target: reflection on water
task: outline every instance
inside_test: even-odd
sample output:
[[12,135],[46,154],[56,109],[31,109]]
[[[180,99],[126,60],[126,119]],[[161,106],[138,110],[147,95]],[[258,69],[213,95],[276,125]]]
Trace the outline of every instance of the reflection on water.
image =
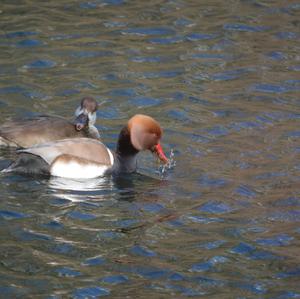
[[100,201],[102,197],[105,201],[107,192],[113,191],[113,183],[110,177],[101,177],[96,179],[82,180],[76,180],[58,177],[50,177],[48,184],[49,188],[53,191],[53,196],[60,198],[66,199],[72,202],[85,201],[89,199],[96,198]]
[[[299,36],[300,5],[293,1],[148,1],[99,0],[89,1],[27,1],[16,4],[11,1],[2,1],[0,12],[0,97],[1,121],[43,113],[70,117],[81,97],[90,95],[102,103],[98,112],[97,128],[102,132],[103,142],[114,150],[120,128],[135,113],[151,114],[160,122],[164,130],[162,145],[170,157],[170,164],[160,168],[148,152],[139,154],[139,174],[83,181],[26,177],[12,174],[0,174],[0,203],[1,245],[0,252],[0,298],[95,298],[103,296],[137,298],[182,298],[186,297],[223,298],[296,298],[300,297],[299,278],[299,233],[300,210],[299,187],[299,118]],[[0,149],[0,169],[5,168],[15,156],[15,150]]]

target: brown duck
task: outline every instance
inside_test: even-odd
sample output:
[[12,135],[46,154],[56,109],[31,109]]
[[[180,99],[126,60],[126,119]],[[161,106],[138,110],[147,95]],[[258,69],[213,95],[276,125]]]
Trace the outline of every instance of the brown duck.
[[39,144],[68,138],[85,137],[97,139],[101,137],[97,129],[94,125],[96,120],[96,113],[98,105],[95,99],[91,97],[84,97],[75,112],[75,118],[74,123],[63,118],[56,116],[43,115],[27,119],[15,120],[7,122],[0,126],[0,146],[23,147],[30,147]]

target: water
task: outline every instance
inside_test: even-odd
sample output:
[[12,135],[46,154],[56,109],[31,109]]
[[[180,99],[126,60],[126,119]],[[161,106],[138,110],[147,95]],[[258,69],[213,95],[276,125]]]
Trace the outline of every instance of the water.
[[[300,215],[299,174],[300,169],[299,96],[300,83],[299,32],[300,6],[294,1],[140,1],[106,0],[84,1],[0,1],[0,105],[2,122],[13,117],[31,116],[37,113],[50,113],[70,118],[80,99],[89,94],[103,104],[98,112],[97,125],[106,144],[113,149],[121,126],[135,113],[144,113],[154,116],[165,129],[162,144],[169,157],[173,152],[173,166],[162,170],[149,153],[139,155],[139,173],[131,176],[93,180],[87,182],[58,179],[39,179],[9,174],[1,176],[0,199],[1,244],[0,249],[0,298],[95,298],[103,296],[114,298],[296,298],[300,297],[299,277],[300,273],[299,254]],[[4,169],[15,156],[14,151],[2,149],[0,167]]]

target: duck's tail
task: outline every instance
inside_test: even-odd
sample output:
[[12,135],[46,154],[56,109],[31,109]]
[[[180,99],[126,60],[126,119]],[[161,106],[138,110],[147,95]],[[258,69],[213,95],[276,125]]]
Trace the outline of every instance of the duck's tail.
[[25,174],[34,175],[50,175],[50,171],[49,166],[41,157],[31,154],[27,153],[21,153],[18,157],[16,161],[12,162],[8,167],[2,170],[1,169],[1,173],[8,173],[12,172]]

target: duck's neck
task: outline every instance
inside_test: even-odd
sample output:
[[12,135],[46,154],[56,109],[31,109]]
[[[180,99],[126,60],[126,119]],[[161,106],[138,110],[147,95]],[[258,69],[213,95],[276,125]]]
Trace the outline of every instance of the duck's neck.
[[133,172],[136,170],[137,166],[137,156],[138,150],[135,149],[132,144],[130,138],[130,133],[127,127],[124,127],[121,131],[119,137],[117,145],[116,154],[116,159],[114,169],[115,172],[122,173],[128,173]]

